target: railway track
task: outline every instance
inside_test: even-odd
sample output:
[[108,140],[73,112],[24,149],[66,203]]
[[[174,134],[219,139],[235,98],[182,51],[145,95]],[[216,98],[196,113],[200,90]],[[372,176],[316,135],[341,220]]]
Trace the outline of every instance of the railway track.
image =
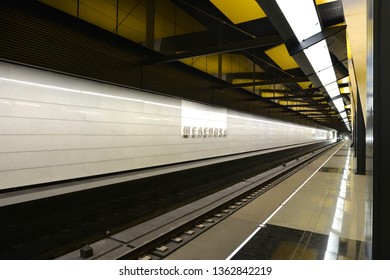
[[[130,181],[126,181],[96,188],[53,196],[0,207],[0,218],[2,226],[0,242],[0,259],[80,259],[80,248],[84,248],[86,258],[97,259],[137,259],[141,256],[150,254],[151,258],[160,258],[215,224],[246,203],[272,186],[271,180],[284,175],[293,165],[307,160],[308,155],[319,154],[319,145],[313,144],[302,147],[287,149],[245,158],[202,166]],[[86,182],[81,182],[81,186],[87,186],[93,182],[100,182],[102,178],[94,178]],[[2,192],[0,196],[4,201],[13,194]],[[58,186],[43,186],[52,190],[61,190]],[[94,250],[93,255],[89,257],[90,249]],[[28,193],[34,189],[22,190]],[[280,175],[274,174],[279,169]]]
[[[60,257],[59,259],[140,259],[148,260],[153,259],[163,259],[176,250],[232,214],[233,213],[299,170],[315,159],[330,147],[326,147],[284,163],[267,171],[252,177],[244,179],[240,182],[213,194],[181,207],[133,227],[112,235],[109,232],[105,238],[85,247]],[[90,253],[83,257],[81,251]]]

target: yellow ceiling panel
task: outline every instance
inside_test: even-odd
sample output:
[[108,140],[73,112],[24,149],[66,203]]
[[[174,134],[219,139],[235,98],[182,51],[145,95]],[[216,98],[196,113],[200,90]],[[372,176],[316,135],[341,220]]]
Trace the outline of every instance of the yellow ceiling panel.
[[285,44],[282,44],[267,50],[265,52],[270,58],[284,70],[295,68],[299,67],[295,60],[290,56],[286,47]]
[[340,93],[345,94],[349,94],[350,92],[350,88],[348,87],[342,87],[344,88],[340,88]]
[[40,2],[44,3],[57,9],[65,12],[74,16],[78,15],[77,14],[77,0],[62,1],[46,0],[40,0]]
[[284,94],[280,93],[266,93],[262,92],[261,95],[261,97],[267,98],[268,97],[280,97],[285,96]]
[[264,12],[255,0],[239,0],[241,1],[233,0],[210,0],[219,10],[235,24],[238,24],[244,22],[266,17]]
[[232,82],[232,84],[246,83],[259,82],[261,81],[256,79],[255,80],[251,79],[234,79]]
[[315,0],[316,4],[319,5],[328,3],[338,1],[336,0]]
[[310,82],[299,82],[298,84],[300,85],[302,89],[308,89],[309,87],[312,83]]
[[344,78],[343,78],[338,81],[339,84],[349,83],[349,76],[348,76]]

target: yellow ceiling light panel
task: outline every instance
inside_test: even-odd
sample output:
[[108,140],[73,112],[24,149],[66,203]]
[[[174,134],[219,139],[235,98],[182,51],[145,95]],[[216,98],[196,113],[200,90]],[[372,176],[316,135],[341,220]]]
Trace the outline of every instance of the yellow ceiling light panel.
[[277,46],[269,49],[264,52],[277,64],[284,70],[290,69],[297,68],[299,67],[295,60],[290,56],[286,47],[285,44],[281,44]]
[[210,0],[210,2],[216,6],[219,10],[235,24],[237,24],[257,19],[266,17],[264,12],[255,0],[239,0],[241,1],[233,0]]
[[319,5],[328,3],[338,1],[336,0],[315,0],[316,4]]

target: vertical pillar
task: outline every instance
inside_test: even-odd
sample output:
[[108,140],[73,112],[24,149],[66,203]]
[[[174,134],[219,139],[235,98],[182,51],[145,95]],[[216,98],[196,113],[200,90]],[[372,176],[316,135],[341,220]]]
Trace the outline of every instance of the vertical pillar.
[[357,143],[357,129],[356,124],[357,120],[356,115],[357,115],[356,110],[355,110],[353,126],[353,143],[354,153],[354,157],[357,157],[357,147],[356,149]]
[[117,0],[116,3],[116,23],[115,34],[118,35],[119,21],[119,0]]
[[154,37],[155,17],[155,0],[146,0],[146,47],[151,48],[149,49],[154,49]]
[[365,175],[366,171],[366,130],[362,108],[360,97],[360,93],[358,90],[357,97],[357,103],[356,130],[356,153],[357,157],[356,174]]
[[[221,79],[222,79],[222,74],[223,70],[222,67],[223,61],[223,57],[222,53],[218,53],[218,78]],[[218,44],[221,45],[222,43],[223,36],[222,32],[222,26],[220,20],[218,23]]]
[[222,79],[222,64],[223,58],[221,53],[219,53],[218,56],[218,78],[221,79]]
[[[372,120],[373,132],[372,137],[373,155],[372,159],[373,183],[373,222],[372,253],[374,259],[390,259],[390,183],[390,171],[389,169],[390,159],[390,85],[389,81],[390,71],[389,67],[390,63],[390,1],[386,0],[369,0],[367,2],[370,7],[373,3],[372,18],[368,18],[369,25],[373,23],[373,57],[369,55],[368,64],[368,70],[372,65],[372,72],[368,72],[368,86],[373,79],[372,92],[372,98],[368,97],[373,106],[371,111],[369,104],[367,113]],[[368,33],[370,28],[368,25]]]

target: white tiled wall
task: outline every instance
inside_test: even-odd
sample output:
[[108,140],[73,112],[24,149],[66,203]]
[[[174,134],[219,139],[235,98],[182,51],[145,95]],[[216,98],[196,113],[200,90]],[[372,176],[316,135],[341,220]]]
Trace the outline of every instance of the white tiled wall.
[[[166,97],[48,72],[11,64],[0,62],[0,189],[9,188],[140,168],[237,153],[317,140],[326,139],[328,132],[268,120],[247,114],[219,108],[214,111],[226,114],[228,134],[226,137],[183,137],[181,132],[182,126],[182,100]],[[194,103],[194,108],[198,107],[205,111],[205,105],[198,106]],[[184,101],[187,107],[192,102]],[[214,107],[208,106],[209,113]],[[204,123],[204,115],[199,117]]]

